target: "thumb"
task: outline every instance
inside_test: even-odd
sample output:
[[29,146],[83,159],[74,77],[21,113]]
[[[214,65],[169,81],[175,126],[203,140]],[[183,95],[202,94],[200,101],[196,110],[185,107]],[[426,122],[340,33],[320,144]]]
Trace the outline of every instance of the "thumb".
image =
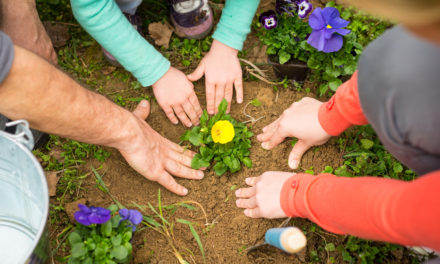
[[150,112],[150,105],[148,101],[146,100],[142,100],[138,105],[134,111],[133,110],[133,114],[143,120],[145,120],[148,116]]
[[192,82],[199,80],[204,74],[205,71],[204,60],[202,60],[196,69],[191,74],[187,75],[187,78]]
[[289,156],[288,160],[288,164],[291,169],[297,169],[303,155],[303,154],[311,147],[302,140],[298,140],[294,146]]

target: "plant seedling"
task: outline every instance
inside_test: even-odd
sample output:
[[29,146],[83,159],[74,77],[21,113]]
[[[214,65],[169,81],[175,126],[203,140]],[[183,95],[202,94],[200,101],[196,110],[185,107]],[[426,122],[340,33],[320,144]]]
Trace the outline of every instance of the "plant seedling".
[[242,163],[248,167],[252,167],[252,162],[250,158],[249,159],[251,143],[250,139],[253,135],[244,124],[236,121],[228,114],[226,114],[227,102],[224,98],[219,106],[217,114],[210,118],[206,109],[200,119],[200,125],[194,127],[186,132],[181,138],[182,141],[188,141],[194,146],[199,148],[199,152],[194,157],[192,161],[191,168],[198,169],[210,166],[213,159],[215,162],[213,169],[219,177],[229,170],[232,173],[239,171]]

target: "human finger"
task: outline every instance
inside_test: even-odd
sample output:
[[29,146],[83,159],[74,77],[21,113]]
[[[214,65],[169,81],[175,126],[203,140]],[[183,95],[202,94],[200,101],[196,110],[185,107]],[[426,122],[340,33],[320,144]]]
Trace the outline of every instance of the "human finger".
[[132,113],[139,118],[143,120],[145,120],[148,116],[150,112],[150,105],[148,101],[146,100],[142,100],[137,106],[133,112]]
[[187,75],[187,78],[191,81],[193,82],[198,80],[204,75],[205,71],[204,60],[202,60],[196,69],[191,74]]
[[256,198],[257,197],[253,196],[247,199],[240,199],[236,200],[236,206],[240,208],[243,208],[252,209],[257,207],[257,203]]
[[272,127],[261,134],[258,135],[257,138],[260,142],[265,142],[271,139],[276,132],[277,132],[279,124],[279,121],[272,126]]
[[280,131],[279,127],[279,125],[277,129],[274,129],[274,131],[273,135],[261,144],[262,148],[269,150],[281,143],[286,137],[286,135]]
[[297,169],[302,157],[306,151],[311,147],[302,140],[298,140],[294,146],[289,156],[288,160],[288,164],[291,169]]
[[259,207],[255,207],[257,208],[249,209],[244,210],[244,214],[248,217],[253,218],[259,218],[263,217],[262,213]]
[[195,93],[193,93],[189,98],[189,100],[195,110],[197,114],[198,118],[200,118],[203,113],[203,111],[201,107],[198,99]]
[[196,111],[192,105],[189,101],[189,100],[182,105],[182,106],[186,114],[190,119],[192,124],[194,125],[198,125],[199,123],[199,119]]
[[281,118],[281,116],[279,117],[274,121],[272,122],[268,125],[263,128],[262,131],[265,132],[272,129],[272,127],[279,123],[279,122]]
[[192,125],[191,121],[190,121],[181,105],[176,105],[172,107],[175,113],[182,123],[183,124],[188,127],[191,127]]
[[236,197],[241,198],[248,198],[256,195],[256,189],[255,187],[252,187],[248,188],[242,188],[238,189],[235,193]]
[[233,82],[226,84],[225,88],[224,97],[226,100],[228,104],[227,113],[229,113],[231,106],[232,99],[233,95]]
[[175,180],[168,172],[164,171],[157,181],[157,182],[170,191],[174,193],[182,196],[187,195],[188,191],[186,188],[176,182]]
[[199,170],[195,170],[185,166],[171,159],[170,159],[166,161],[165,166],[166,170],[170,173],[174,175],[182,178],[191,179],[201,179],[205,176],[203,172]]
[[215,113],[215,91],[216,89],[215,84],[210,82],[211,81],[206,80],[205,84],[206,88],[206,92],[207,110],[210,115],[211,115]]
[[192,167],[191,166],[192,157],[183,153],[178,152],[174,151],[169,151],[168,156],[173,160],[180,163],[181,164],[188,167]]
[[177,119],[171,106],[167,105],[168,106],[162,106],[162,108],[169,120],[174,124],[178,124],[178,119]]
[[234,82],[235,89],[236,93],[236,98],[237,102],[241,104],[243,101],[243,90],[242,77],[240,74],[239,78],[238,76]]
[[246,184],[248,184],[250,186],[255,186],[255,184],[259,181],[259,177],[249,177],[245,179]]
[[225,84],[216,84],[215,93],[215,113],[219,112],[218,111],[218,106],[219,106],[221,102],[224,97],[225,88]]

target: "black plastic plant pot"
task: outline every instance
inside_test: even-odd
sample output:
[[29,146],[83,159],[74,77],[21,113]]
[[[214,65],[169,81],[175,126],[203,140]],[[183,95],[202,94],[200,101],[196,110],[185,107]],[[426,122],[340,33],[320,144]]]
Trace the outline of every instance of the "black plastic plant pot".
[[300,82],[304,81],[306,78],[309,71],[309,69],[306,64],[306,63],[299,61],[293,61],[291,60],[284,64],[281,64],[277,62],[276,57],[268,56],[268,61],[270,65],[272,65],[275,74],[279,79],[283,79],[286,77],[290,80],[294,80]]

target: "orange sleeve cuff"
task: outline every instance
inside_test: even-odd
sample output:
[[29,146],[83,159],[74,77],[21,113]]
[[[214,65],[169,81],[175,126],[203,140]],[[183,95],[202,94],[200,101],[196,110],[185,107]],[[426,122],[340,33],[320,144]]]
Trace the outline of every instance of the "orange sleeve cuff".
[[363,113],[360,103],[357,84],[357,70],[350,79],[339,87],[335,95],[327,102],[322,105],[319,110],[318,117],[320,123],[322,127],[329,135],[336,136],[340,134],[349,127],[353,125],[360,125],[369,124]]
[[294,175],[286,181],[283,185],[280,195],[280,201],[281,207],[285,214],[289,217],[298,217],[307,218],[316,223],[322,227],[332,232],[337,233],[342,233],[341,231],[331,226],[321,222],[316,216],[310,207],[308,202],[309,190],[315,182],[325,178],[336,178],[336,176],[329,174],[321,174],[317,176],[312,175],[304,173],[300,173]]

